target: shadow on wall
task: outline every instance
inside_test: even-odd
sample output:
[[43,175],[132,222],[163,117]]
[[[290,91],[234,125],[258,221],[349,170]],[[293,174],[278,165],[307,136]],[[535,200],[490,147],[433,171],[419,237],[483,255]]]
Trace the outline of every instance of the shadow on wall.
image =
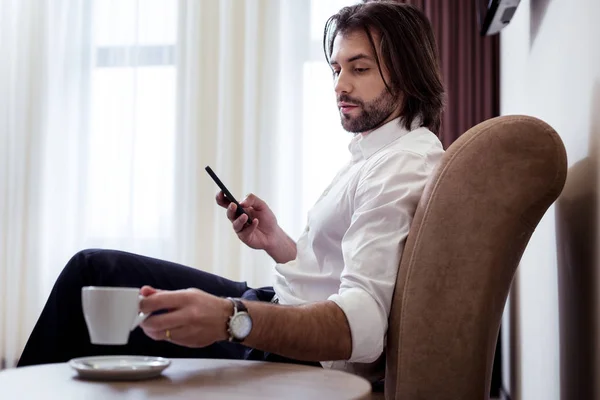
[[532,48],[536,38],[538,34],[549,4],[552,0],[530,0],[530,49]]
[[596,321],[598,314],[596,304],[595,293],[598,289],[597,253],[595,249],[597,234],[598,167],[600,166],[600,112],[600,81],[596,81],[593,92],[588,156],[569,168],[566,185],[556,204],[558,267],[559,320],[560,330],[560,359],[561,400],[580,399],[595,399],[594,386],[600,371],[595,371],[596,341]]

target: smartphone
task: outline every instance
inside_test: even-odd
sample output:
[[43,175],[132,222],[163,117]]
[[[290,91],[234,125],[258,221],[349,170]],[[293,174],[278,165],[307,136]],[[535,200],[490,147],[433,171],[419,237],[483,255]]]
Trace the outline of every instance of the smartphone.
[[247,223],[249,225],[252,223],[253,219],[240,205],[238,202],[209,166],[206,166],[205,169],[207,173],[208,173],[224,194],[227,199],[237,205],[236,212],[236,217],[242,216],[240,215],[245,214],[249,217]]

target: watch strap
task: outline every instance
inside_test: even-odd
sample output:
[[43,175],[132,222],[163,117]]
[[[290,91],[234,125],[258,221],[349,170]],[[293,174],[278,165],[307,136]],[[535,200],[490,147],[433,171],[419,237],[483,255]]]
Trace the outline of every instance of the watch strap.
[[248,314],[248,309],[241,300],[242,299],[228,297],[227,299],[232,302],[234,307],[232,315],[229,318],[227,324],[227,331],[229,334],[229,341],[239,343],[243,342],[245,338],[240,339],[235,337],[231,329],[231,320],[239,313],[244,312]]
[[231,301],[233,303],[234,307],[234,311],[232,315],[232,316],[239,312],[248,312],[247,308],[239,298],[234,298],[228,297],[227,299]]

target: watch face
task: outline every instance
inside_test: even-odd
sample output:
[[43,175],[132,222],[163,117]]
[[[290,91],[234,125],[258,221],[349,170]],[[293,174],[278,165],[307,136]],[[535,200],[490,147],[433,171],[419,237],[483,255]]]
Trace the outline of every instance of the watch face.
[[244,312],[239,312],[232,318],[229,325],[233,336],[238,339],[245,339],[249,335],[252,328],[252,321],[248,313]]

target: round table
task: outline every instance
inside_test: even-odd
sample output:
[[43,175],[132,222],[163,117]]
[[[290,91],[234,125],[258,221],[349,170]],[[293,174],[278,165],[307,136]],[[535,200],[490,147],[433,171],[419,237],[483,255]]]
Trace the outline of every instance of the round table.
[[24,399],[42,399],[46,400],[75,398],[88,399],[178,399],[229,399],[242,398],[265,399],[370,399],[371,386],[368,381],[358,376],[343,372],[300,365],[255,361],[204,359],[172,359],[172,364],[157,378],[147,380],[118,382],[88,381],[80,379],[75,371],[66,363],[35,366],[4,370],[0,374],[0,396],[3,400]]

